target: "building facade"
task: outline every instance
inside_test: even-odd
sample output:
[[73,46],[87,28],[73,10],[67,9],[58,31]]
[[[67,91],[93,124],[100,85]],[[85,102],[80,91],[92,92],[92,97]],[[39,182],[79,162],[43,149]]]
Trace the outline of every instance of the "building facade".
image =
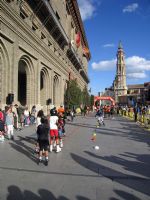
[[119,44],[117,54],[116,72],[116,76],[113,84],[115,96],[115,101],[118,102],[118,97],[121,96],[125,95],[127,94],[126,77],[126,73],[125,58],[123,48],[121,42],[119,42]]
[[47,102],[54,104],[56,107],[63,103],[64,103],[64,94],[67,87],[67,83],[70,78],[76,79],[79,86],[82,90],[89,83],[88,74],[88,62],[90,59],[90,52],[84,52],[84,48],[89,49],[77,2],[76,0],[8,0],[4,0],[0,2],[1,15],[0,36],[0,99],[2,108],[6,103],[6,99],[13,95],[13,102],[19,102],[23,105],[28,105],[29,109],[34,105],[47,109]]

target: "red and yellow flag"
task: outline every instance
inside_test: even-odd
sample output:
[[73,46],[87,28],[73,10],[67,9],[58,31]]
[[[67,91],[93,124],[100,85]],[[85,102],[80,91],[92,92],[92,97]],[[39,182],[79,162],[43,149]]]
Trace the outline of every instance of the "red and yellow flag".
[[83,54],[87,57],[89,54],[90,53],[88,48],[85,46],[82,47],[83,51]]

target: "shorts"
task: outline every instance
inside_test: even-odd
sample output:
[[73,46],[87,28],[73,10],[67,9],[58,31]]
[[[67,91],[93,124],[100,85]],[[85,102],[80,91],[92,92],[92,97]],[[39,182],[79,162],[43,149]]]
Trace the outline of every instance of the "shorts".
[[0,120],[0,131],[4,131],[4,122]]
[[51,129],[50,132],[50,136],[52,137],[56,136],[54,137],[58,137],[58,130],[56,129]]
[[48,150],[49,142],[48,140],[38,140],[39,144],[39,150],[41,151],[45,150],[43,151],[47,151]]
[[64,129],[59,129],[58,131],[59,137],[62,137],[64,135],[63,130]]

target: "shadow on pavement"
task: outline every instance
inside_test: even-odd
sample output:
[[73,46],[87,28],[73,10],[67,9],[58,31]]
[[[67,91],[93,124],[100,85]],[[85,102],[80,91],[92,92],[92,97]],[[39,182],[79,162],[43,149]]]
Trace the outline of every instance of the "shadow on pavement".
[[35,144],[36,138],[31,137],[27,136],[26,137],[18,136],[17,136],[19,139],[19,141],[25,141],[31,144]]
[[37,163],[37,158],[34,154],[34,149],[26,145],[22,142],[22,139],[21,141],[17,140],[12,141],[14,142],[10,142],[11,147],[17,151],[23,154],[29,158],[34,162]]
[[[80,156],[73,153],[71,153],[71,155],[72,159],[82,166],[94,172],[99,174],[99,176],[102,176],[107,178],[113,181],[133,189],[147,195],[150,195],[150,189],[149,191],[150,185],[150,178],[146,178],[134,175],[129,175],[106,166],[100,164],[92,161]],[[126,161],[121,159],[121,158],[116,159],[116,161],[113,161],[113,159],[110,155],[110,159],[109,157],[103,157],[97,156],[97,158],[102,159],[104,159],[116,163],[118,162],[118,164],[120,163],[131,170],[131,167],[134,172],[134,167],[136,171],[135,172],[143,175],[144,173],[146,176],[150,173],[148,172],[142,172],[143,168],[140,169],[140,166],[137,170],[136,168],[141,164],[137,162],[130,163],[130,166],[128,162],[129,167],[128,165],[127,167]],[[95,156],[96,157],[95,155],[90,153],[91,156]],[[148,168],[150,166],[147,166],[147,170]],[[145,166],[147,165],[145,164],[144,164]]]
[[121,154],[123,156],[130,157],[128,158],[132,158],[137,161],[133,161],[129,160],[119,157],[115,156],[106,156],[102,157],[88,151],[84,151],[84,152],[93,157],[99,159],[111,162],[117,164],[121,165],[125,170],[135,173],[139,175],[146,176],[144,177],[150,178],[150,156],[149,154],[145,154],[141,155],[131,153]]
[[[135,124],[129,123],[127,124],[121,123],[119,123],[123,125],[123,129],[127,129],[131,131],[128,133],[128,139],[133,140],[139,142],[146,143],[149,147],[150,145],[150,132],[143,129],[139,127]],[[139,130],[140,128],[140,132]]]
[[[39,189],[38,191],[38,195],[34,193],[31,191],[27,190],[21,191],[22,190],[18,187],[14,185],[12,185],[8,187],[8,193],[7,200],[71,200],[63,196],[59,196],[57,199],[53,194],[53,193],[45,189]],[[79,200],[91,200],[87,198],[82,196],[76,196],[76,199]]]
[[[141,200],[141,199],[130,193],[120,190],[114,190],[114,191],[117,195],[121,197],[121,199],[128,200]],[[112,198],[109,199],[111,200],[118,200],[118,198],[116,198],[112,197]]]

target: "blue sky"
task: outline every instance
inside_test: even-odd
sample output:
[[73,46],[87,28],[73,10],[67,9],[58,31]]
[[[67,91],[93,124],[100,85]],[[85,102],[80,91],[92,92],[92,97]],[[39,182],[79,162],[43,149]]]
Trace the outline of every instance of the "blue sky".
[[88,72],[89,77],[90,81],[89,88],[91,88],[91,93],[96,95],[100,92],[104,91],[105,88],[111,86],[113,82],[115,76],[116,70],[116,55],[119,41],[121,40],[125,54],[125,60],[127,75],[127,84],[141,84],[150,81],[150,0],[85,0],[78,0],[80,11],[84,26],[92,57],[89,63]]

